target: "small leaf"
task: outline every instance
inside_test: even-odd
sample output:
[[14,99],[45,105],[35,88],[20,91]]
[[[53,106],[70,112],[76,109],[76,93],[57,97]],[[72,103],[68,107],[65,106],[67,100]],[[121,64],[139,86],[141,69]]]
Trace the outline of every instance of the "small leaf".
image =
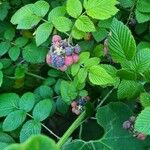
[[74,18],[76,18],[81,14],[82,10],[82,5],[80,1],[81,0],[67,0],[67,10],[68,14]]
[[89,68],[95,65],[98,65],[100,63],[100,59],[96,57],[94,57],[89,59],[84,63],[85,67]]
[[0,45],[0,56],[2,56],[6,53],[7,53],[9,49],[11,46],[12,45],[8,42],[1,42]]
[[140,101],[143,107],[150,107],[150,94],[145,92],[146,93],[142,93],[140,96]]
[[80,68],[80,65],[78,64],[73,64],[71,67],[71,74],[74,76],[77,74]]
[[12,131],[16,129],[23,123],[26,118],[26,112],[22,110],[17,110],[15,111],[10,113],[6,118],[3,123],[3,127],[2,125],[4,131]]
[[42,24],[37,28],[36,33],[36,42],[37,46],[41,45],[43,43],[47,40],[50,35],[52,31],[53,27],[52,23],[48,22],[47,24],[47,22]]
[[18,95],[14,93],[8,93],[4,94],[0,94],[0,117],[6,116],[13,111],[17,110],[19,101],[20,99]]
[[78,29],[84,32],[94,32],[96,30],[94,24],[93,23],[88,16],[83,15],[81,16],[76,20],[75,25],[77,28]]
[[15,35],[15,31],[14,28],[9,28],[11,29],[6,30],[4,34],[4,38],[10,41],[12,41]]
[[81,68],[78,73],[78,79],[80,83],[82,83],[86,81],[87,75],[87,69],[83,68]]
[[20,142],[24,142],[26,140],[31,136],[36,134],[40,134],[41,132],[41,123],[34,120],[28,120],[23,126],[20,132]]
[[80,55],[79,60],[79,64],[82,64],[88,60],[90,56],[90,53],[88,52],[82,52]]
[[42,121],[46,119],[50,114],[52,110],[53,104],[52,100],[48,99],[46,99],[41,101],[37,104],[36,104],[33,110],[33,118],[38,121]]
[[66,10],[64,6],[59,6],[57,7],[56,7],[50,11],[49,15],[48,16],[48,20],[51,21],[53,20],[57,17],[64,16],[66,12]]
[[106,72],[106,70],[100,66],[92,66],[89,70],[89,78],[92,83],[96,85],[103,85],[112,84],[116,81]]
[[14,46],[10,48],[8,52],[10,58],[14,61],[16,61],[18,58],[20,54],[20,48],[16,46]]
[[144,109],[138,116],[135,123],[135,127],[136,131],[143,133],[147,135],[150,135],[150,122],[149,124],[150,120],[150,116],[149,118],[150,114],[150,107],[148,107]]
[[28,40],[28,39],[24,37],[20,37],[16,39],[15,42],[16,46],[21,47],[25,46],[27,44]]
[[33,107],[35,102],[35,98],[33,93],[29,92],[28,92],[24,94],[21,98],[19,102],[19,105],[20,109],[25,110],[27,112],[31,111],[31,110]]
[[84,0],[84,8],[86,9],[86,13],[91,17],[95,19],[97,19],[104,20],[109,18],[114,15],[118,12],[118,9],[114,6],[119,3],[115,0]]
[[71,32],[72,37],[79,40],[83,38],[84,38],[85,34],[85,32],[79,30],[75,27],[74,27]]
[[54,19],[53,18],[53,23],[56,29],[61,32],[66,32],[71,30],[72,24],[71,20],[65,17],[58,17]]

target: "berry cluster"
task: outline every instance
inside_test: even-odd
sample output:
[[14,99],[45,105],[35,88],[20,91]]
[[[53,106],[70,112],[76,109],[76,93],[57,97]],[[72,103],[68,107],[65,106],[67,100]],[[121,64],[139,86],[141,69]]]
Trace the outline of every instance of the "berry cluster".
[[79,59],[79,54],[81,50],[79,45],[77,43],[75,46],[71,45],[67,39],[62,40],[62,38],[58,35],[54,35],[52,39],[52,44],[48,53],[46,59],[47,64],[62,71],[65,71],[66,70],[68,66],[72,65],[72,64],[77,62]]
[[85,96],[87,97],[82,97],[73,101],[71,104],[72,110],[72,112],[76,114],[77,115],[78,115],[85,110],[85,104],[86,104],[88,100],[90,100],[89,96]]
[[133,134],[133,136],[140,140],[145,140],[146,139],[146,135],[142,133],[135,131],[134,126],[134,125],[136,118],[133,116],[132,116],[128,119],[130,120],[125,121],[123,124],[123,128],[127,130],[131,133]]

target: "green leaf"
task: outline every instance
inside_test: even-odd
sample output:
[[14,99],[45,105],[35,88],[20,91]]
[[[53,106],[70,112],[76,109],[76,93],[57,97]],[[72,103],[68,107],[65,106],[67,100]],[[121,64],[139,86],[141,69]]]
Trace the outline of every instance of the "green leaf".
[[43,135],[35,135],[33,136],[32,136],[25,142],[21,144],[17,144],[9,145],[11,146],[7,147],[7,150],[23,150],[21,149],[26,150],[45,150],[49,149],[54,150],[58,150],[58,148],[54,141],[48,137],[47,137]]
[[53,27],[52,23],[48,22],[42,24],[37,28],[36,33],[36,42],[37,46],[41,45],[43,43],[47,40],[50,35],[52,31]]
[[140,101],[143,107],[150,107],[150,94],[145,92],[146,93],[142,93],[140,96]]
[[135,12],[136,18],[138,22],[138,23],[142,23],[146,22],[150,20],[150,13],[143,13],[139,11],[136,9]]
[[112,84],[116,81],[106,72],[106,70],[100,66],[92,66],[89,70],[89,79],[93,84],[98,85],[103,85]]
[[102,41],[103,40],[107,37],[108,33],[106,29],[104,28],[99,27],[96,31],[92,33],[94,37],[94,39],[98,42]]
[[66,81],[62,81],[61,84],[61,88],[60,86],[61,92],[61,94],[63,101],[67,103],[68,104],[69,104],[73,101],[72,100],[76,98],[77,94],[75,86],[74,87],[73,83],[70,83]]
[[78,72],[80,68],[80,65],[78,64],[73,64],[71,67],[71,72],[72,76],[75,76]]
[[44,99],[50,98],[53,97],[53,89],[50,87],[45,85],[41,85],[41,86],[35,89],[34,93],[36,97],[36,101],[38,101]]
[[44,17],[47,13],[49,9],[49,4],[45,1],[37,1],[34,5],[32,10],[34,14],[38,15],[36,16]]
[[71,32],[72,37],[79,40],[83,38],[85,36],[85,32],[79,30],[75,27],[74,27]]
[[94,24],[93,23],[88,16],[83,15],[81,16],[76,20],[75,25],[78,30],[85,32],[94,32],[96,30]]
[[141,93],[139,92],[143,91],[143,87],[142,84],[141,84],[136,81],[128,80],[122,80],[118,88],[117,95],[119,100],[120,99],[125,99],[123,98],[131,99],[136,97]]
[[21,47],[25,46],[27,44],[28,40],[28,39],[24,37],[20,37],[16,39],[15,42],[16,46]]
[[114,15],[118,12],[118,9],[114,6],[119,3],[115,0],[101,0],[103,1],[97,0],[84,0],[84,8],[86,9],[86,13],[91,17],[95,19],[97,19],[104,20],[109,18]]
[[53,19],[53,23],[55,28],[59,31],[62,32],[66,32],[71,30],[72,24],[71,20],[65,17],[55,17],[57,18]]
[[130,80],[136,80],[137,76],[135,72],[125,69],[121,69],[117,71],[117,76],[118,76],[123,79]]
[[20,132],[20,142],[23,142],[28,139],[31,135],[40,134],[41,132],[41,123],[34,120],[28,120],[23,126]]
[[0,56],[2,56],[6,53],[7,53],[9,49],[11,46],[12,45],[8,42],[1,42],[0,45]]
[[7,1],[3,1],[0,5],[0,20],[2,20],[3,21],[6,17],[8,13],[8,11],[10,8],[9,3]]
[[113,59],[118,61],[121,62],[125,60],[133,60],[131,59],[135,56],[136,50],[136,44],[134,39],[132,35],[130,30],[129,30],[127,26],[126,26],[121,22],[116,19],[114,19],[112,23],[111,30],[112,34],[110,38],[109,39],[109,46],[110,52],[112,56]]
[[12,41],[15,36],[15,29],[13,28],[9,28],[11,29],[6,30],[4,34],[4,38],[10,41]]
[[3,73],[4,72],[0,71],[0,88],[3,82]]
[[18,46],[14,46],[10,48],[8,52],[9,56],[11,59],[11,60],[16,61],[18,58],[20,54],[20,48]]
[[148,8],[150,8],[150,4],[148,0],[138,0],[137,3],[137,10],[141,12],[148,13],[150,13],[150,9]]
[[81,14],[82,10],[82,5],[80,1],[81,0],[67,0],[67,10],[68,14],[74,18],[76,18]]
[[27,112],[31,111],[33,107],[35,102],[35,98],[33,93],[29,92],[25,93],[20,99],[19,104],[19,108],[26,111]]
[[4,94],[0,94],[0,117],[6,116],[13,111],[17,110],[19,101],[20,99],[18,95],[14,93],[8,93]]
[[88,60],[90,56],[90,53],[88,52],[82,52],[80,55],[79,60],[79,64],[82,64]]
[[26,117],[26,112],[22,110],[17,110],[15,111],[10,113],[5,119],[3,123],[3,127],[2,125],[3,129],[3,131],[8,131],[6,132],[11,131],[12,131],[16,129],[25,121]]
[[[74,140],[65,144],[62,149],[65,150],[75,149],[86,150],[126,150],[124,149],[133,150],[143,150],[146,148],[144,147],[149,147],[150,141],[149,143],[149,138],[143,141],[139,140],[136,138],[130,133],[122,127],[123,122],[129,119],[129,117],[133,115],[132,111],[131,110],[128,106],[123,103],[118,102],[120,103],[115,102],[117,103],[109,103],[109,104],[99,108],[96,114],[96,118],[99,125],[104,129],[104,133],[102,137],[102,138],[96,140],[84,141],[80,139],[78,140]],[[102,133],[98,131],[98,130],[95,131],[99,133],[100,136],[101,134]],[[147,125],[149,125],[148,123],[147,121]]]
[[53,104],[52,100],[48,99],[46,99],[41,101],[37,104],[36,104],[33,110],[33,118],[38,121],[42,121],[46,119],[50,114],[52,110]]
[[89,59],[84,63],[85,67],[89,68],[95,65],[98,65],[100,63],[100,59],[96,57],[93,57]]
[[56,7],[50,11],[49,16],[48,14],[48,19],[49,21],[53,21],[56,17],[64,16],[66,12],[66,8],[63,6],[59,6],[57,7]]
[[133,0],[119,0],[120,4],[123,8],[128,8],[133,6],[134,2]]
[[38,47],[33,43],[28,44],[25,48],[24,48],[22,52],[24,60],[31,63],[40,63],[45,62],[45,58],[47,53],[47,49],[44,47],[40,47],[36,48]]
[[149,124],[150,120],[150,116],[149,118],[150,114],[150,107],[148,107],[144,109],[138,116],[135,123],[135,129],[139,132],[143,133],[147,135],[150,135],[150,122]]
[[86,80],[88,73],[86,68],[81,68],[78,73],[78,79],[79,83],[84,83]]

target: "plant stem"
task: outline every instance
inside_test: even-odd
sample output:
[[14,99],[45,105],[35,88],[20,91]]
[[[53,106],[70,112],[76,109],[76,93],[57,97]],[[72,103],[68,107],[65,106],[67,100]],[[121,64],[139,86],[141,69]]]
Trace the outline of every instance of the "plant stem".
[[83,138],[82,137],[83,125],[81,123],[79,131],[79,139]]
[[25,73],[28,75],[34,77],[38,79],[45,80],[45,78],[35,74],[28,72]]
[[70,81],[72,81],[72,80],[68,73],[65,71],[66,74]]
[[82,122],[85,118],[86,116],[86,112],[85,111],[81,113],[79,117],[78,115],[78,117],[69,128],[61,138],[58,142],[57,144],[59,148],[59,150],[62,146],[67,140],[74,131]]
[[112,88],[107,94],[100,102],[98,106],[97,105],[96,110],[101,106],[110,95],[113,91],[115,88]]
[[[52,131],[42,123],[40,122],[42,127],[43,127],[51,134],[58,139],[60,139],[60,137],[58,136]],[[28,113],[27,114],[30,118],[34,119],[33,116]]]

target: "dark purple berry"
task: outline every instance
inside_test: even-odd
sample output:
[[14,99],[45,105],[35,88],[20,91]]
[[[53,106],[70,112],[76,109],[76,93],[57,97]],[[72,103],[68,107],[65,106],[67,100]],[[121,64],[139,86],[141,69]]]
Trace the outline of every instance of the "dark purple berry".
[[130,121],[125,121],[123,124],[123,128],[125,129],[129,129],[131,126],[132,125]]
[[77,43],[74,48],[74,52],[78,54],[79,52],[80,54],[81,49],[79,45]]
[[72,55],[73,51],[71,47],[65,47],[65,53],[67,56]]
[[61,56],[54,54],[52,56],[52,65],[57,68],[64,66],[65,62],[64,63],[64,58]]
[[68,42],[64,40],[65,41],[62,41],[61,45],[63,48],[68,47]]
[[82,97],[81,99],[79,99],[77,103],[78,103],[78,105],[84,106],[86,102]]

